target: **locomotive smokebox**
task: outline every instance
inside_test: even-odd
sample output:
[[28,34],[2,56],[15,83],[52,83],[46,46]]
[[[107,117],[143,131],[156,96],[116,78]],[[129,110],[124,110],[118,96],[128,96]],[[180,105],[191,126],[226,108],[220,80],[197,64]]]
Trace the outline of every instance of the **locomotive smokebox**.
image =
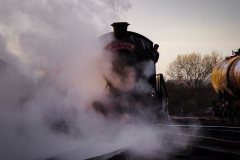
[[121,38],[125,36],[127,32],[127,28],[129,24],[126,22],[115,22],[117,23],[113,23],[111,26],[113,27],[114,35],[116,38]]

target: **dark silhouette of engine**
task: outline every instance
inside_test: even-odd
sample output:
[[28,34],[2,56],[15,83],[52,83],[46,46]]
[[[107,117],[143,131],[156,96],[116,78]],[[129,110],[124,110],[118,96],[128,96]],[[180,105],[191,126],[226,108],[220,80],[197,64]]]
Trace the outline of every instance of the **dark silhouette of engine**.
[[162,74],[156,74],[155,65],[159,58],[159,54],[157,50],[159,46],[144,36],[135,32],[127,31],[128,23],[124,22],[118,22],[111,25],[114,31],[101,36],[100,39],[103,44],[106,54],[110,55],[112,67],[111,69],[112,75],[105,75],[106,87],[108,98],[107,102],[97,101],[93,103],[94,108],[106,116],[110,115],[129,116],[162,118],[168,116],[167,105],[167,92]]

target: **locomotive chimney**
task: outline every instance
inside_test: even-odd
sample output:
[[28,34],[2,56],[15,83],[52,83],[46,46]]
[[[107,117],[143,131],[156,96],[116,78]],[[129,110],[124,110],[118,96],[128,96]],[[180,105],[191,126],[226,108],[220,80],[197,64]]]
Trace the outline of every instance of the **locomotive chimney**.
[[111,26],[113,27],[114,35],[117,39],[118,38],[124,37],[127,32],[127,28],[129,24],[126,22],[115,22],[117,23],[113,23]]

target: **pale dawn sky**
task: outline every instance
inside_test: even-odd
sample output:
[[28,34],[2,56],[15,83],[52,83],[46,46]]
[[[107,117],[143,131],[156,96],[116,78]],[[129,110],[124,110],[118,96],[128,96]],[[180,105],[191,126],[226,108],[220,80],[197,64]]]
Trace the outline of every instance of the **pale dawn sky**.
[[132,5],[128,12],[121,18],[122,21],[126,21],[130,23],[129,30],[142,34],[160,45],[159,50],[160,54],[160,58],[157,65],[157,71],[165,73],[167,66],[178,54],[189,53],[194,51],[204,53],[209,53],[215,49],[224,55],[230,55],[231,51],[240,48],[240,0],[130,0]]

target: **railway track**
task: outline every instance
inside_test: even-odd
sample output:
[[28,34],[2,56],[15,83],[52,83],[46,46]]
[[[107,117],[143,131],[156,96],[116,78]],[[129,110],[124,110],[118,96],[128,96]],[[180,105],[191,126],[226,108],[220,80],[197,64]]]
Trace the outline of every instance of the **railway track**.
[[[174,139],[162,139],[161,143],[166,147],[159,149],[157,153],[154,157],[143,155],[135,154],[128,148],[123,148],[112,152],[87,159],[88,160],[236,160],[240,159],[240,127],[208,125],[203,126],[199,125],[175,125],[160,124],[156,125],[160,128],[160,135],[168,135],[168,137],[174,137]],[[65,160],[57,157],[46,159],[47,160]],[[183,132],[176,132],[174,128],[180,128]],[[185,139],[191,139],[191,142],[186,142]],[[197,130],[198,130],[195,134],[193,130]],[[168,152],[173,150],[177,150],[174,152]]]
[[[123,150],[112,156],[107,158],[109,160],[169,160],[236,160],[240,159],[240,127],[220,126],[208,126],[176,125],[161,125],[158,127],[164,127],[165,130],[163,132],[166,134],[178,137],[178,140],[170,141],[172,140],[166,140],[163,142],[165,145],[169,145],[179,148],[176,146],[186,146],[185,148],[177,152],[168,152],[169,148],[165,150],[159,150],[158,156],[151,158],[132,154],[130,150]],[[180,133],[170,131],[175,127],[182,127],[182,129],[187,131],[191,128],[196,128],[200,129],[200,133],[196,135],[188,134],[186,133],[188,132]],[[194,139],[194,143],[187,144],[181,140],[187,138]],[[93,160],[104,159],[108,154],[92,158],[87,160]]]

